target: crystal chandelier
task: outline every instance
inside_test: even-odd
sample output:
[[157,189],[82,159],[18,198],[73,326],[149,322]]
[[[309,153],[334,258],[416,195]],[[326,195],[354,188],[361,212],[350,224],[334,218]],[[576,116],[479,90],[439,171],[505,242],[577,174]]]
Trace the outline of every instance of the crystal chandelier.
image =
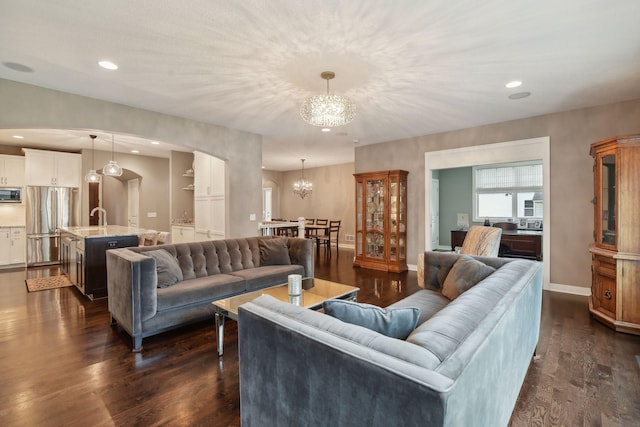
[[87,183],[97,183],[101,181],[101,177],[96,171],[94,165],[94,146],[95,138],[98,136],[94,135],[89,135],[92,140],[92,166],[90,171],[86,174],[84,178]]
[[114,136],[112,133],[112,152],[111,159],[108,164],[104,166],[103,171],[104,176],[120,176],[124,173],[122,169],[117,163],[114,159]]
[[305,159],[301,159],[302,165],[302,171],[301,176],[298,180],[294,182],[293,187],[293,193],[303,199],[308,195],[312,194],[312,189],[313,185],[311,182],[304,178],[304,163]]
[[329,80],[335,78],[335,73],[331,71],[326,71],[321,73],[321,77],[327,81],[327,93],[325,94],[312,96],[306,99],[300,110],[301,117],[308,123],[315,126],[331,128],[344,125],[349,123],[354,119],[356,111],[356,105],[349,99],[342,96],[329,93]]

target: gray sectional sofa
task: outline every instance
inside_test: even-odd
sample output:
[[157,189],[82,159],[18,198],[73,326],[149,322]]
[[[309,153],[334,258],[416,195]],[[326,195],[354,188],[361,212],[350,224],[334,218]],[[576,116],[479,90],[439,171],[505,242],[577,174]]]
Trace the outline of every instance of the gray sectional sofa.
[[300,274],[304,277],[313,277],[314,271],[313,245],[311,240],[281,237],[251,237],[223,240],[114,249],[107,251],[107,271],[108,305],[113,324],[121,327],[133,338],[133,351],[141,351],[143,338],[163,332],[189,323],[214,318],[211,302],[220,299],[270,286],[286,283],[288,274]]
[[[348,323],[319,312],[308,310],[263,296],[239,308],[239,337],[241,417],[243,427],[262,426],[333,425],[338,426],[507,426],[538,341],[541,310],[542,282],[542,265],[536,262],[503,258],[471,257],[449,253],[425,252],[425,288],[387,308],[418,307],[421,311],[417,325],[405,340],[390,337],[361,326]],[[473,285],[470,277],[488,269],[490,275]]]

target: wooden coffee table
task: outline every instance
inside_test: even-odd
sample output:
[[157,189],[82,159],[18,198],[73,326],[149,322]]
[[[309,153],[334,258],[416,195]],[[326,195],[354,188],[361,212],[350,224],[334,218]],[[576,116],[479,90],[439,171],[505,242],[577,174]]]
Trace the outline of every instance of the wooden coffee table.
[[237,321],[238,315],[238,307],[244,303],[249,302],[262,295],[269,295],[281,301],[288,302],[307,308],[316,310],[321,308],[324,301],[331,299],[335,299],[356,300],[359,288],[315,278],[307,278],[302,280],[302,295],[295,297],[288,296],[288,284],[278,285],[224,299],[217,300],[212,302],[215,311],[215,315],[217,336],[217,349],[219,357],[223,355],[224,328],[225,318],[229,318]]

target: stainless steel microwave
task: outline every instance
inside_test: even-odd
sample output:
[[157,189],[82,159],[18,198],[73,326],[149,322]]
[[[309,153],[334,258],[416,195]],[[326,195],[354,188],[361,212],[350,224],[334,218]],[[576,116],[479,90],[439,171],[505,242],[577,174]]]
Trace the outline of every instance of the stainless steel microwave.
[[21,188],[10,188],[0,187],[0,203],[22,203],[21,194]]

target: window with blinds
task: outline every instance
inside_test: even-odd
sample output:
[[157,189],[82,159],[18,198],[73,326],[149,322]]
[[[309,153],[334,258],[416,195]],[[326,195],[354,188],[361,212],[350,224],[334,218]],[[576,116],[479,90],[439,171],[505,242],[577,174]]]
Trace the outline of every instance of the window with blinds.
[[543,165],[541,161],[533,162],[477,166],[473,168],[474,216],[474,222],[480,222],[487,218],[493,221],[528,219],[536,220],[542,218]]

